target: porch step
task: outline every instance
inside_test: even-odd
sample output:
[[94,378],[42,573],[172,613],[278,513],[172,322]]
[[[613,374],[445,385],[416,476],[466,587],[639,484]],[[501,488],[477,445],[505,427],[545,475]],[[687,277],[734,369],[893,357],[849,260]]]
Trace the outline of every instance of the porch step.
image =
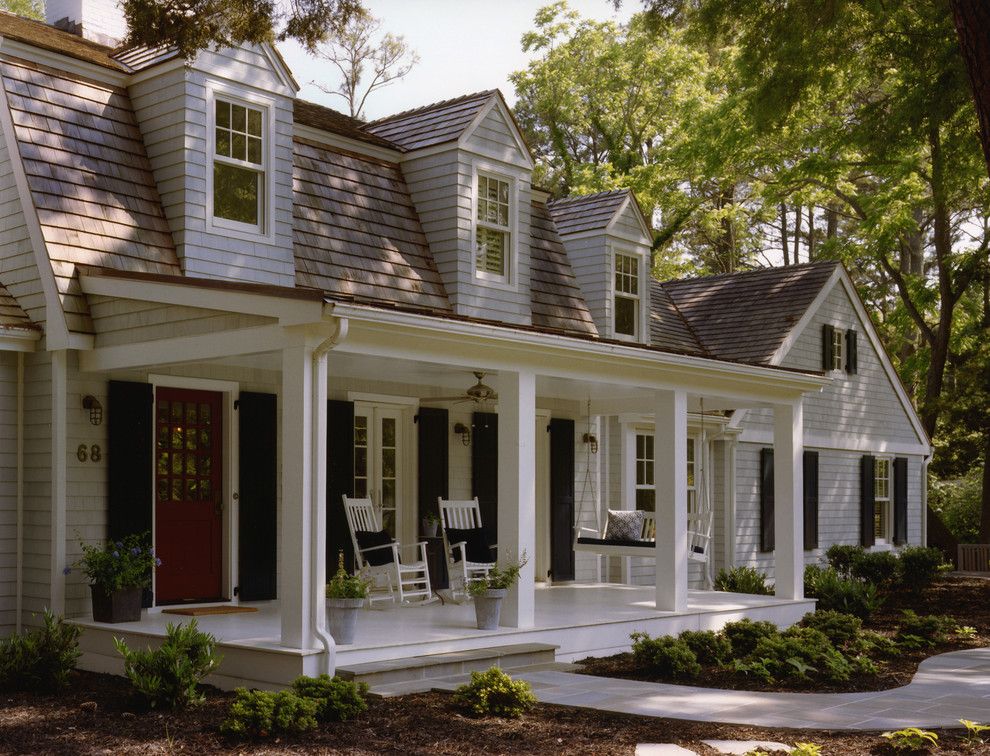
[[[418,679],[372,686],[369,690],[369,694],[376,697],[385,698],[426,692],[435,690],[452,692],[462,685],[470,682],[470,672],[446,677]],[[544,663],[509,668],[505,668],[512,676],[531,672],[554,671],[574,672],[577,665],[561,662],[548,662]]]
[[538,643],[525,643],[427,655],[355,664],[336,668],[336,674],[346,679],[367,683],[373,690],[386,685],[443,678],[485,670],[493,666],[510,669],[554,662],[557,645]]

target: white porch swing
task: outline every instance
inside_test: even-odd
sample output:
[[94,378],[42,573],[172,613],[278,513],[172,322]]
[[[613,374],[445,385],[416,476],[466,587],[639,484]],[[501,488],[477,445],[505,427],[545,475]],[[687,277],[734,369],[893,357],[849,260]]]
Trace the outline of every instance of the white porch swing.
[[[573,548],[575,552],[588,552],[603,556],[654,558],[656,518],[654,512],[642,511],[642,523],[634,525],[638,530],[638,537],[633,537],[627,532],[618,537],[609,533],[608,523],[603,527],[596,486],[592,480],[591,449],[590,443],[586,447],[586,466],[578,522],[583,521],[586,504],[590,501],[595,514],[596,529],[575,526]],[[700,452],[695,471],[697,490],[694,509],[690,505],[687,517],[687,543],[688,559],[702,564],[706,588],[712,588],[710,550],[713,516],[706,467],[708,441],[702,399],[701,410]],[[623,513],[609,510],[610,518],[621,517]],[[589,401],[588,424],[591,433],[591,418]]]

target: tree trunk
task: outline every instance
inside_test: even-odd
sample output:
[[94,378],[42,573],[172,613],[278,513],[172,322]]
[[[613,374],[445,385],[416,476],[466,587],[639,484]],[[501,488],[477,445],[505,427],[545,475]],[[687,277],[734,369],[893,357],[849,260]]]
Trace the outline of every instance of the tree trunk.
[[781,244],[783,255],[783,264],[786,266],[790,265],[789,239],[788,234],[787,211],[786,203],[780,203],[780,220]]
[[814,261],[816,252],[816,239],[815,216],[815,212],[814,205],[810,205],[808,209],[808,234],[807,238],[808,256],[808,262]]
[[980,126],[981,141],[988,172],[990,174],[990,30],[990,4],[983,0],[950,0],[955,25],[959,39],[961,52],[969,74]]
[[838,213],[834,205],[829,205],[826,209],[826,239],[831,240],[836,237],[838,228]]
[[793,238],[793,254],[792,259],[794,264],[798,264],[800,262],[799,255],[799,249],[802,225],[802,207],[800,204],[796,206],[795,213],[795,222]]

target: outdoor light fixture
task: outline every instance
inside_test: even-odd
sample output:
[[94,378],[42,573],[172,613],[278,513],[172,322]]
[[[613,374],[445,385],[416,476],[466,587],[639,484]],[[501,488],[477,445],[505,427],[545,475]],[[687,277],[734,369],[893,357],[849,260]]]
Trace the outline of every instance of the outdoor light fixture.
[[90,422],[95,426],[102,424],[103,414],[103,408],[101,404],[96,398],[91,395],[86,395],[83,399],[82,404],[83,408],[88,409],[90,413]]
[[459,422],[454,425],[454,433],[461,435],[461,441],[464,446],[470,446],[471,432],[469,427],[463,423]]
[[590,450],[592,454],[597,454],[599,449],[597,437],[593,434],[589,433],[585,433],[583,436],[583,443],[590,445]]

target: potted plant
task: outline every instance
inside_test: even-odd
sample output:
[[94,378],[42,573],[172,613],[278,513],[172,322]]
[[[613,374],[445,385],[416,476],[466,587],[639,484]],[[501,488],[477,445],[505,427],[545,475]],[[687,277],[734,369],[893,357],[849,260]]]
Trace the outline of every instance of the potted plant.
[[434,512],[427,512],[421,519],[421,525],[424,537],[433,538],[437,536],[439,524],[439,517]]
[[[79,568],[90,581],[94,621],[112,623],[138,621],[140,617],[143,591],[151,585],[152,569],[161,564],[150,544],[150,532],[133,534],[116,541],[108,541],[101,547],[80,542],[83,555],[73,566]],[[67,575],[73,568],[66,568]]]
[[520,561],[501,567],[497,564],[491,568],[485,578],[472,581],[467,585],[467,591],[473,599],[476,613],[477,629],[482,630],[493,630],[498,628],[499,622],[501,603],[508,591],[518,580],[521,570],[528,560],[524,552]]
[[353,643],[358,612],[368,595],[370,587],[369,582],[357,575],[351,575],[345,570],[343,550],[338,554],[338,570],[326,587],[326,605],[328,630],[338,644],[348,644]]

